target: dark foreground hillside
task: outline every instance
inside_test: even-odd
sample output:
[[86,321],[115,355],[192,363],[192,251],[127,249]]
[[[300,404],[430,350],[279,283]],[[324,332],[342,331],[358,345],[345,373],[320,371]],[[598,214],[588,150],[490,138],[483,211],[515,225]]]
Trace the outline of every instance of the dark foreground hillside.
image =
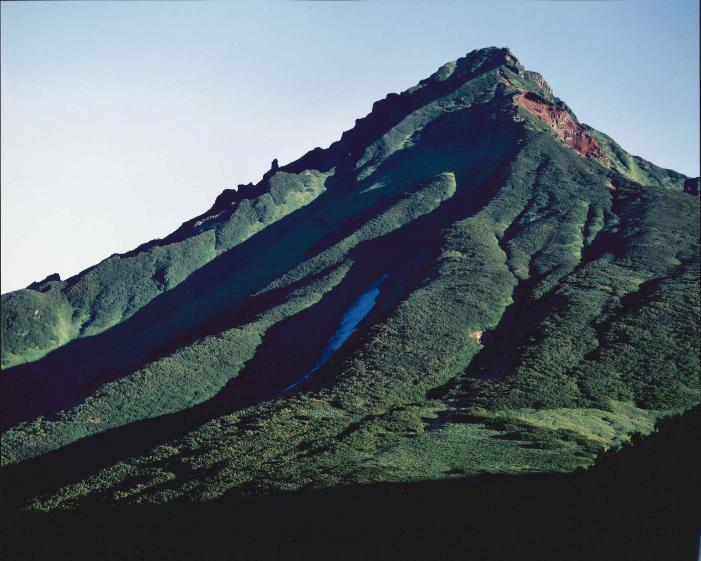
[[509,559],[677,561],[694,560],[698,548],[701,461],[697,445],[701,440],[701,411],[698,407],[682,416],[661,421],[659,431],[600,459],[592,469],[567,475],[489,476],[463,480],[358,487],[247,498],[226,497],[210,504],[178,504],[66,512],[3,514],[3,559],[175,560],[180,559],[376,560]]

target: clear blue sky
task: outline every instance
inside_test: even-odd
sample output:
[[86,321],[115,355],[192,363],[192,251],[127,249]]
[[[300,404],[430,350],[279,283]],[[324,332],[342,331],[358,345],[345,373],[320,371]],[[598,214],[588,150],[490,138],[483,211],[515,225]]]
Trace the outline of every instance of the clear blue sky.
[[19,288],[56,271],[64,278],[108,256],[170,232],[183,221],[207,209],[223,188],[259,179],[275,156],[284,164],[318,145],[327,146],[369,110],[373,101],[415,84],[442,64],[481,46],[509,46],[526,67],[540,71],[583,121],[611,135],[630,152],[690,175],[699,174],[699,37],[697,0],[679,1],[486,1],[380,2],[268,1],[240,3],[234,2],[40,2],[2,3],[2,292]]

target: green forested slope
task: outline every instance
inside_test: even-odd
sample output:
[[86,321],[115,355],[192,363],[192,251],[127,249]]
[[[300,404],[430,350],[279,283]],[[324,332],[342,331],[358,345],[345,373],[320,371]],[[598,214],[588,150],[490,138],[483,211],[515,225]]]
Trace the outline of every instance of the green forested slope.
[[97,334],[129,317],[158,295],[176,286],[196,270],[265,227],[313,200],[323,192],[328,173],[311,171],[301,174],[277,173],[261,184],[270,191],[251,199],[235,200],[222,210],[215,207],[203,216],[184,225],[188,238],[165,244],[152,243],[127,254],[111,256],[95,266],[65,281],[54,280],[38,284],[36,288],[25,289],[2,295],[2,367],[8,367],[40,358],[50,351],[78,337]]
[[[451,478],[477,474],[567,471],[590,464],[601,451],[626,440],[631,432],[649,432],[658,417],[684,410],[699,402],[699,200],[682,190],[685,177],[626,154],[613,140],[579,123],[539,74],[528,71],[505,49],[483,49],[448,65],[400,95],[391,94],[326,150],[317,149],[282,169],[273,168],[259,184],[219,198],[201,232],[189,232],[200,216],[171,237],[108,260],[67,283],[57,282],[3,296],[3,353],[9,363],[31,362],[5,370],[2,453],[4,479],[13,489],[13,501],[42,509],[115,502],[163,502],[178,498],[211,499],[233,491],[293,489],[386,481]],[[381,277],[376,303],[348,341],[302,383],[352,303]],[[220,209],[232,196],[234,212]],[[47,473],[27,482],[26,473]]]

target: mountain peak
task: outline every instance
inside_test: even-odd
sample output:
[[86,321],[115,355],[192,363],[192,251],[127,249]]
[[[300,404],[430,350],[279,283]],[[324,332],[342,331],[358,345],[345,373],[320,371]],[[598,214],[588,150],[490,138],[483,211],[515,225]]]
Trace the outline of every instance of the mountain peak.
[[444,64],[433,74],[428,78],[419,82],[422,83],[433,81],[442,81],[454,75],[464,74],[466,70],[474,71],[475,68],[483,65],[516,64],[520,64],[509,48],[499,47],[488,47],[484,48],[476,49],[457,59]]
[[2,298],[2,463],[17,466],[14,504],[30,504],[38,510],[91,505],[101,501],[133,503],[210,499],[253,489],[285,490],[371,482],[440,479],[474,473],[560,472],[590,465],[596,452],[626,439],[632,430],[650,430],[650,418],[698,404],[698,233],[698,183],[630,155],[603,134],[581,123],[538,74],[527,70],[508,49],[494,47],[470,52],[403,92],[386,96],[336,142],[281,167],[275,159],[259,182],[224,191],[208,212],[187,222],[171,236],[127,254],[113,256],[65,282],[56,277]]

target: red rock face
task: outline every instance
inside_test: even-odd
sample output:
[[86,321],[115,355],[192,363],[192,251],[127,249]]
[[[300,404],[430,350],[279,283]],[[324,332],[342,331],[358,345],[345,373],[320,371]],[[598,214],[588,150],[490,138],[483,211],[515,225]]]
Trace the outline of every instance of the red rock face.
[[531,92],[520,92],[514,98],[517,104],[534,115],[554,130],[562,140],[581,155],[606,163],[606,157],[599,143],[590,135],[586,131],[569,112],[561,109]]
[[700,189],[699,190],[700,184],[700,178],[688,178],[685,182],[683,186],[683,191],[688,194],[698,196]]

